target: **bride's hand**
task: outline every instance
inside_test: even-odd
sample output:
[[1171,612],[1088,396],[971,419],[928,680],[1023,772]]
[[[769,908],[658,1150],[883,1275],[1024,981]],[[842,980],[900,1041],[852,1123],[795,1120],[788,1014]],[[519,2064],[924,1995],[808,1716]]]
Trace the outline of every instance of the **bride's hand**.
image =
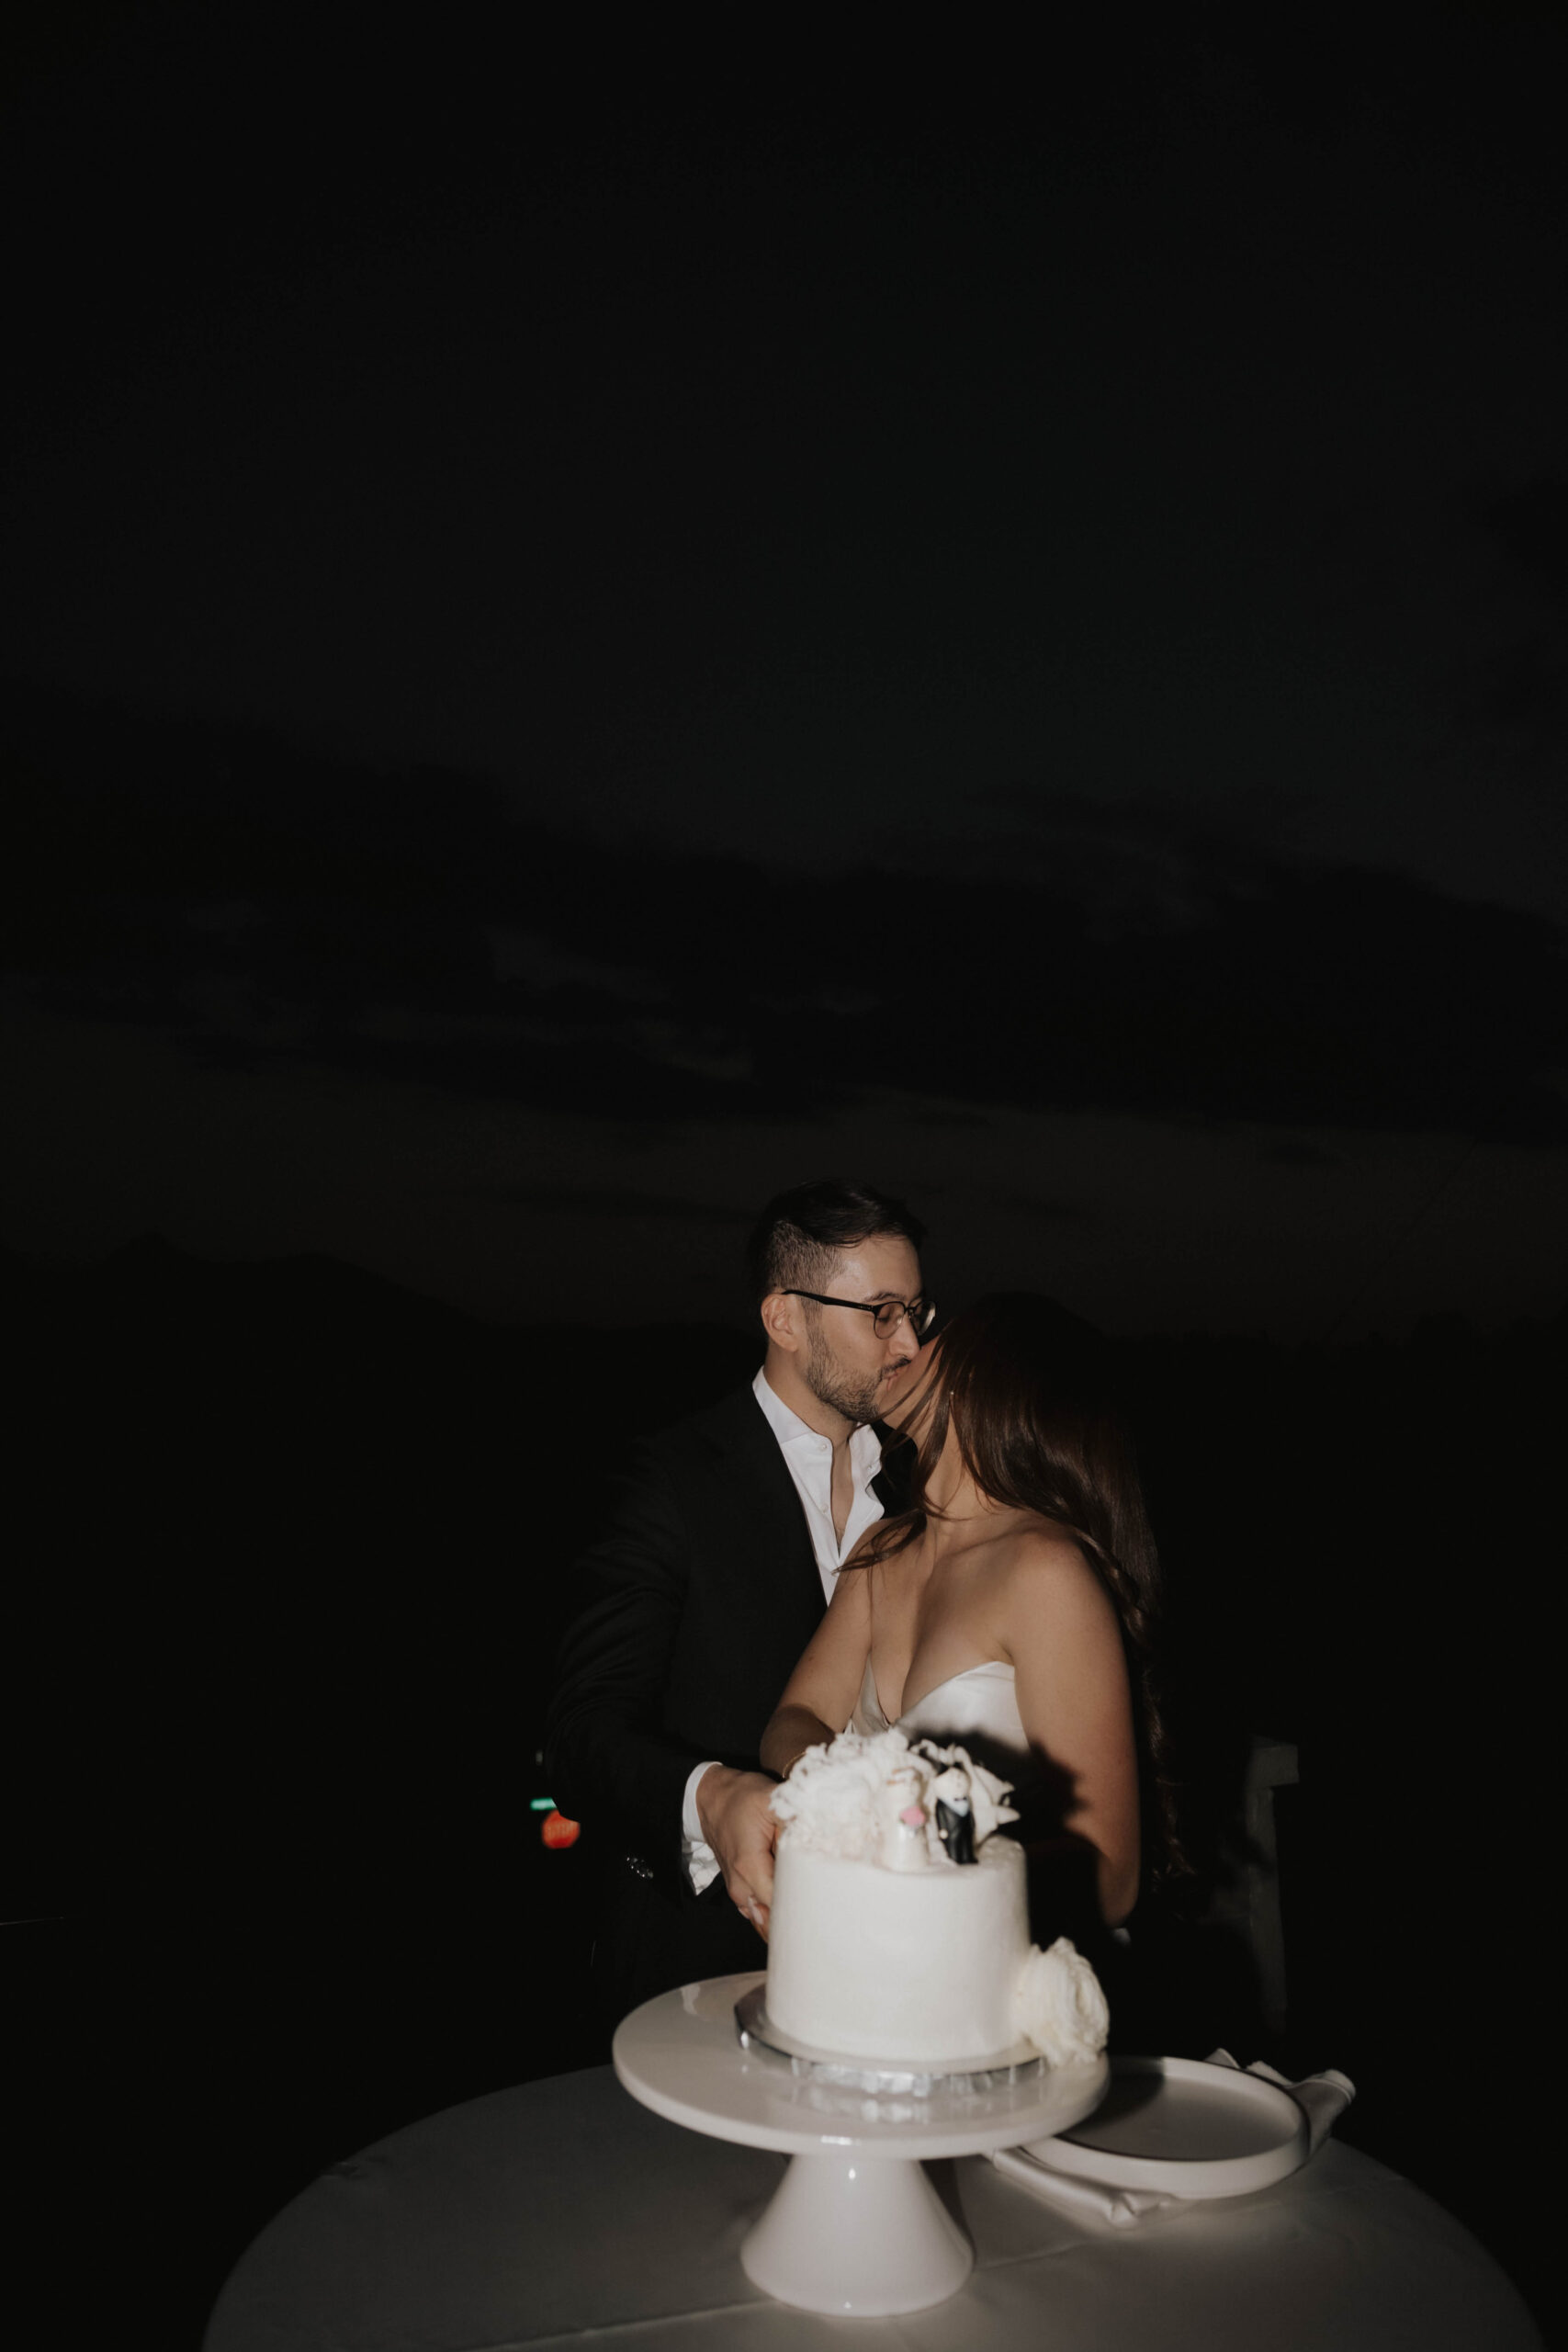
[[769,1776],[714,1764],[701,1778],[695,1792],[696,1810],[703,1836],[720,1864],[728,1897],[766,1939],[773,1888],[774,1844],[778,1825],[768,1805],[774,1783]]

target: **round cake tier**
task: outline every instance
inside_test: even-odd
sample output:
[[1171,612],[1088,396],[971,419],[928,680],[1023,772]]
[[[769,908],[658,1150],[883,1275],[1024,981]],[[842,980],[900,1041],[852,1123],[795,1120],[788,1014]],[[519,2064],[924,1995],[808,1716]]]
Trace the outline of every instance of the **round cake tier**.
[[998,1836],[986,1841],[974,1865],[939,1864],[906,1872],[806,1849],[788,1838],[780,1839],[770,1928],[766,2010],[774,2026],[817,2050],[935,2068],[1011,2050],[1020,2039],[1013,2008],[1018,1974],[1029,1949],[1024,1855],[1013,1841]]

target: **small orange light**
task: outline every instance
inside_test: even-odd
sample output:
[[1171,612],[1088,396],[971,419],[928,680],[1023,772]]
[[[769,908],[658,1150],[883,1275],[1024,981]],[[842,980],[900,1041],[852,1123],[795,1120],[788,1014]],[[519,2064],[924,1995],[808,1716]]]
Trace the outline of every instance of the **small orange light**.
[[542,1824],[541,1836],[545,1846],[553,1849],[566,1849],[576,1843],[581,1835],[581,1825],[563,1816],[558,1809],[548,1814]]

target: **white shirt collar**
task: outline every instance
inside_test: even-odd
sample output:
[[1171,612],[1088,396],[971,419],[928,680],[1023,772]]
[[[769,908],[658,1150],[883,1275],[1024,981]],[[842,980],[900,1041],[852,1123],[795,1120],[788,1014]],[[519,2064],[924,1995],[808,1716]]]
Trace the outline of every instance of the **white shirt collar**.
[[[765,1377],[765,1370],[760,1367],[753,1383],[753,1392],[782,1449],[798,1445],[812,1453],[827,1454],[831,1453],[831,1440],[812,1429],[777,1396]],[[850,1458],[857,1487],[864,1486],[881,1466],[882,1446],[874,1428],[866,1423],[854,1429],[850,1439]]]

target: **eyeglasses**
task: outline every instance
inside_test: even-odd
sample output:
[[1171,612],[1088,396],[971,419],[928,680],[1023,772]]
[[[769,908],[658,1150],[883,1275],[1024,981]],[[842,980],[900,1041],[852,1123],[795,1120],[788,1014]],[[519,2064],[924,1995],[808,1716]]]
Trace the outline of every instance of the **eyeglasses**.
[[889,1300],[881,1302],[854,1301],[798,1290],[790,1290],[784,1295],[802,1296],[819,1304],[845,1306],[872,1315],[877,1336],[884,1339],[890,1337],[901,1320],[907,1317],[916,1337],[923,1337],[936,1318],[935,1301],[918,1296],[912,1301]]

